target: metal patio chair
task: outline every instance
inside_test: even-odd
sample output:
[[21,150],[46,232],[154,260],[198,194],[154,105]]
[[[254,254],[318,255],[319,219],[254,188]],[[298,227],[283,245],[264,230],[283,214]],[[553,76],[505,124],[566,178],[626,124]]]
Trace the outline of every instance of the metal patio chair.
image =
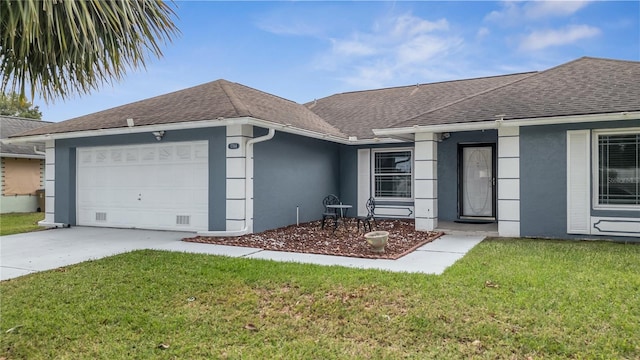
[[367,225],[370,233],[372,231],[371,220],[377,226],[375,218],[375,199],[371,196],[367,201],[366,206],[367,212],[367,216],[361,216],[357,217],[357,229],[360,229],[361,222],[363,227],[363,232],[366,232]]
[[326,196],[323,200],[324,211],[322,215],[322,221],[321,228],[324,229],[326,219],[334,219],[334,232],[337,227],[338,219],[338,213],[335,209],[331,209],[326,206],[329,205],[337,205],[341,203],[338,197],[332,194]]

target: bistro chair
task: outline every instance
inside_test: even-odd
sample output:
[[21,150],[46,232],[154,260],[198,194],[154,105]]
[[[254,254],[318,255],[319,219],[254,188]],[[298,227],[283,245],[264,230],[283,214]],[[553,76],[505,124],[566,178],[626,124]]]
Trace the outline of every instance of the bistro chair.
[[334,219],[334,231],[336,227],[337,229],[338,215],[336,209],[331,209],[326,206],[331,205],[339,205],[340,201],[338,197],[332,194],[330,194],[323,199],[324,213],[323,211],[321,228],[324,229],[326,219]]
[[371,196],[367,201],[366,206],[367,212],[367,216],[361,216],[357,217],[357,229],[360,229],[361,222],[363,227],[363,232],[366,232],[367,225],[370,233],[372,231],[371,220],[377,226],[375,218],[375,199]]

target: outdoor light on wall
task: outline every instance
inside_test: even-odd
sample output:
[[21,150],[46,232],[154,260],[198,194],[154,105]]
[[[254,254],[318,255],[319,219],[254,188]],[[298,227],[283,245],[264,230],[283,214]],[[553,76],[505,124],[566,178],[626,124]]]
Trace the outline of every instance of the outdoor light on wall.
[[163,137],[165,133],[165,131],[156,131],[151,133],[155,136],[156,140],[160,141]]
[[448,132],[444,132],[446,133],[441,133],[439,139],[439,141],[443,141],[449,138],[450,138],[451,134]]

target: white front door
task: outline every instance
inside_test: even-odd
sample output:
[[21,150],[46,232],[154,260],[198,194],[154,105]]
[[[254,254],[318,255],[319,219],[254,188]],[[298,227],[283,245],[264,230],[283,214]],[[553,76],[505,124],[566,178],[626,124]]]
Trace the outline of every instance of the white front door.
[[164,142],[155,144],[77,148],[77,225],[131,228],[193,231],[208,230],[208,141],[196,142]]
[[460,203],[461,209],[460,213],[461,217],[490,218],[494,218],[494,198],[493,151],[493,146],[463,146],[461,156],[461,178]]

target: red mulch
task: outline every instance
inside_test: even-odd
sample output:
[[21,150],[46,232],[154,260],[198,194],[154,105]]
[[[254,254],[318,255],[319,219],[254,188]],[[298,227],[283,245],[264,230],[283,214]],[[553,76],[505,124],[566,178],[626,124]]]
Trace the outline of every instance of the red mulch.
[[356,219],[348,218],[341,223],[337,230],[333,233],[333,223],[328,220],[324,230],[321,229],[320,220],[266,231],[237,237],[215,237],[199,236],[183,239],[183,241],[213,244],[258,248],[268,250],[331,255],[378,259],[397,259],[413,251],[417,248],[440,237],[443,233],[437,232],[416,231],[413,220],[398,219],[388,220],[377,220],[373,230],[387,231],[390,233],[387,245],[384,253],[373,253],[364,236],[363,228],[357,229]]

